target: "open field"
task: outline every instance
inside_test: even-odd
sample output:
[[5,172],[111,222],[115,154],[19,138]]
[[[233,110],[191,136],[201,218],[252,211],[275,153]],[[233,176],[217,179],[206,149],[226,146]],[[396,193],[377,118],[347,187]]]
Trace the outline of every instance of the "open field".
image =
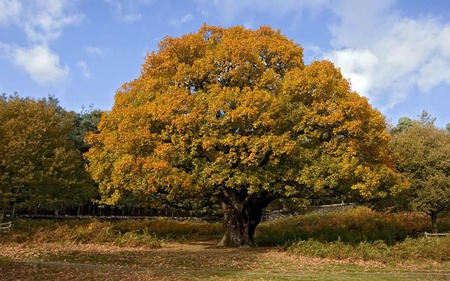
[[439,263],[431,262],[393,264],[388,265],[371,261],[361,261],[335,260],[305,257],[291,254],[278,247],[264,247],[251,249],[223,248],[214,246],[217,241],[204,241],[183,243],[169,242],[160,248],[146,247],[124,247],[109,245],[45,243],[31,244],[13,243],[0,245],[0,280],[450,280],[450,262]]
[[[0,280],[297,280],[450,280],[450,238],[409,238],[408,233],[426,232],[428,223],[427,217],[410,214],[387,215],[363,209],[355,209],[349,211],[317,215],[305,215],[263,223],[259,228],[257,240],[268,247],[250,248],[223,248],[215,246],[223,233],[220,223],[177,221],[159,219],[138,221],[126,220],[111,222],[93,220],[73,220],[61,221],[16,219],[11,233],[0,235]],[[443,231],[448,231],[448,217],[442,217],[440,226]]]

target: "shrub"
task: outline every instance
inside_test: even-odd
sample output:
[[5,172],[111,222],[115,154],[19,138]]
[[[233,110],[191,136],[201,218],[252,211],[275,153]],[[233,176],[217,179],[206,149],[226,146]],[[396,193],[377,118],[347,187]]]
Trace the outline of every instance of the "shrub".
[[208,239],[221,237],[219,236],[223,234],[223,226],[219,223],[210,223],[199,221],[179,221],[159,218],[157,219],[152,219],[141,221],[137,221],[127,220],[114,223],[114,229],[123,232],[133,231],[141,233],[145,232],[147,233],[151,233],[161,238],[168,239],[182,240],[187,239],[193,240],[198,239]]
[[341,241],[327,242],[322,242],[314,240],[300,241],[294,243],[287,248],[288,251],[294,253],[306,256],[315,257],[337,259],[364,260],[370,260],[388,263],[395,263],[407,261],[422,261],[426,260],[439,262],[450,261],[450,238],[446,237],[444,238],[432,238],[434,239],[419,238],[413,239],[409,238],[402,242],[389,246],[383,241],[367,242],[361,242],[358,244],[349,244]]
[[111,244],[124,245],[128,244],[133,245],[140,245],[147,244],[150,246],[155,246],[165,239],[178,240],[193,239],[205,239],[218,238],[223,234],[221,224],[215,223],[213,224],[204,222],[178,221],[163,219],[156,219],[139,221],[127,220],[111,222],[99,221],[95,219],[89,220],[67,220],[63,221],[41,220],[29,220],[19,219],[14,222],[14,230],[8,235],[0,237],[1,241],[18,242],[43,243],[53,242]]
[[[379,240],[384,241],[386,244],[391,245],[408,237],[414,237],[421,233],[430,230],[430,224],[428,216],[420,213],[403,213],[393,214],[377,212],[365,207],[359,207],[345,211],[320,214],[310,214],[282,219],[263,223],[257,230],[256,240],[259,245],[282,245],[290,241],[305,240],[312,238],[318,241],[335,241],[340,240],[344,242],[358,243],[366,241],[373,242]],[[441,229],[445,231],[450,224],[441,224]]]

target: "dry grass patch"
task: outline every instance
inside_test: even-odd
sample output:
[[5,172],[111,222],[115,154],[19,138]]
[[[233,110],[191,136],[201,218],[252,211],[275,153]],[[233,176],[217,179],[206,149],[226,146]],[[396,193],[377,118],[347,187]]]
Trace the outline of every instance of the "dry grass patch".
[[[7,244],[0,248],[0,280],[161,280],[350,280],[446,280],[450,273],[449,263],[419,263],[415,265],[397,265],[393,266],[370,261],[337,260],[307,257],[291,254],[278,247],[266,247],[253,249],[223,248],[215,246],[216,240],[205,242],[179,243],[167,243],[164,247],[156,249],[145,247],[122,247],[110,245],[45,243],[39,244]],[[389,279],[389,276],[396,276],[396,279]]]

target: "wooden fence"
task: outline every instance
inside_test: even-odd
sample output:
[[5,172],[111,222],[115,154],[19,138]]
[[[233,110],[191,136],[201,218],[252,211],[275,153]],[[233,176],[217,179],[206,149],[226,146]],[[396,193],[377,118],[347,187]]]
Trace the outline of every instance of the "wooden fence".
[[450,233],[431,233],[425,232],[424,234],[426,238],[439,237],[450,237]]
[[1,223],[0,224],[0,232],[3,233],[9,233],[12,227],[12,222],[10,221],[11,222]]

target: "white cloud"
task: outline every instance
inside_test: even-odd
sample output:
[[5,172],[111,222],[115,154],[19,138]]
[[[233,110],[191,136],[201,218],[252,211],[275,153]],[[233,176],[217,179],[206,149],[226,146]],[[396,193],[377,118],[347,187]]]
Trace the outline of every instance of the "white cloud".
[[239,18],[253,12],[264,13],[273,16],[282,16],[288,13],[296,13],[301,16],[306,12],[313,14],[326,10],[333,14],[332,20],[333,24],[329,26],[331,50],[326,51],[310,49],[306,50],[319,59],[323,57],[332,60],[341,70],[343,75],[351,81],[353,89],[370,98],[372,102],[382,109],[391,108],[407,99],[413,89],[417,88],[425,93],[429,93],[438,85],[443,83],[450,84],[450,24],[431,17],[407,18],[395,9],[397,0],[341,0],[337,1],[325,0],[314,1],[282,0],[277,1],[265,0],[229,0],[225,6],[221,0],[194,0],[200,13],[207,17],[219,18],[226,23],[230,23]]
[[368,97],[382,109],[391,108],[408,98],[408,94],[415,87],[426,93],[430,92],[434,87],[442,83],[450,84],[450,24],[444,23],[430,17],[414,19],[402,17],[392,9],[392,0],[378,1],[363,0],[358,2],[345,0],[340,2],[332,9],[339,18],[339,22],[330,28],[332,36],[332,45],[334,49],[325,55],[339,67],[345,77],[349,78],[355,90]]
[[372,86],[372,82],[369,78],[375,71],[379,64],[379,60],[371,51],[367,50],[346,49],[344,50],[336,51],[330,54],[328,58],[341,68],[342,74],[350,80],[353,89],[364,95]]
[[139,10],[142,5],[148,5],[152,4],[155,0],[104,0],[104,2],[108,4],[111,8],[114,15],[119,21],[126,23],[131,23],[141,21],[143,17]]
[[25,6],[24,1],[8,0],[0,0],[0,24],[13,24],[19,28],[25,35],[29,43],[29,47],[23,47],[5,42],[0,42],[0,48],[5,58],[9,60],[28,74],[33,81],[43,86],[54,86],[59,85],[66,80],[69,75],[70,71],[69,67],[60,63],[60,56],[49,47],[50,43],[61,37],[63,30],[66,26],[79,24],[83,19],[83,15],[74,11],[73,1],[67,0],[41,0],[27,1]]
[[194,16],[193,15],[189,13],[182,17],[180,21],[182,22],[180,23],[185,23],[190,21],[194,19]]
[[121,18],[122,21],[126,23],[131,23],[136,22],[142,20],[142,15],[139,13],[132,13],[124,15]]
[[0,0],[0,25],[7,25],[13,23],[17,23],[17,20],[22,10],[22,5],[20,1],[18,0]]
[[74,25],[78,24],[82,21],[84,16],[79,13],[73,12],[73,2],[68,0],[41,0],[27,1],[25,6],[23,1],[15,0],[0,0],[0,24],[8,25],[13,24],[19,27],[25,34],[30,43],[48,45],[49,42],[59,38],[62,34],[63,28],[68,25]]
[[333,46],[339,48],[356,47],[354,46],[366,47],[370,46],[376,42],[391,25],[395,20],[396,14],[391,12],[390,10],[394,0],[379,0],[375,1],[369,0],[342,0],[335,1],[329,7],[338,20],[338,24],[330,26],[330,30],[332,37],[331,42]]
[[58,38],[61,36],[63,28],[68,25],[75,25],[80,23],[83,18],[82,14],[71,13],[66,11],[70,6],[70,2],[62,0],[42,0],[34,2],[34,5],[30,5],[30,6],[25,17],[24,26],[25,33],[30,41],[41,44],[45,44]]
[[69,76],[69,68],[60,64],[60,60],[59,56],[47,47],[43,45],[39,45],[28,49],[18,47],[14,48],[10,48],[13,62],[19,67],[29,74],[32,80],[43,86],[52,86],[57,85],[64,81]]
[[1,55],[6,58],[10,58],[11,57],[12,47],[10,45],[3,43],[0,40],[0,55]]
[[241,15],[250,12],[263,12],[268,14],[266,15],[274,15],[278,16],[283,15],[289,12],[296,12],[301,13],[307,10],[314,13],[324,8],[329,6],[332,1],[330,0],[305,0],[301,1],[295,0],[280,0],[276,1],[270,0],[249,0],[245,1],[239,0],[228,0],[225,5],[223,0],[194,0],[197,4],[198,11],[205,16],[214,16],[215,18],[219,18],[226,22],[230,22],[232,21]]
[[93,46],[88,46],[87,48],[86,46],[86,51],[89,55],[94,56],[100,56],[100,57],[104,55],[104,54],[103,50],[97,47]]
[[450,59],[450,25],[447,25],[441,32],[439,40],[440,44],[439,48],[443,55],[448,59]]
[[169,21],[169,24],[173,26],[178,27],[185,23],[186,23],[194,19],[194,16],[192,14],[188,13],[179,19],[173,19]]
[[422,67],[421,67],[418,81],[417,82],[418,86],[422,91],[427,93],[431,91],[433,87],[441,83],[445,83],[450,84],[450,60],[445,60],[435,57],[434,57]]
[[77,64],[77,65],[80,69],[85,79],[89,80],[93,78],[92,74],[89,69],[88,66],[87,62],[83,61],[79,61]]

